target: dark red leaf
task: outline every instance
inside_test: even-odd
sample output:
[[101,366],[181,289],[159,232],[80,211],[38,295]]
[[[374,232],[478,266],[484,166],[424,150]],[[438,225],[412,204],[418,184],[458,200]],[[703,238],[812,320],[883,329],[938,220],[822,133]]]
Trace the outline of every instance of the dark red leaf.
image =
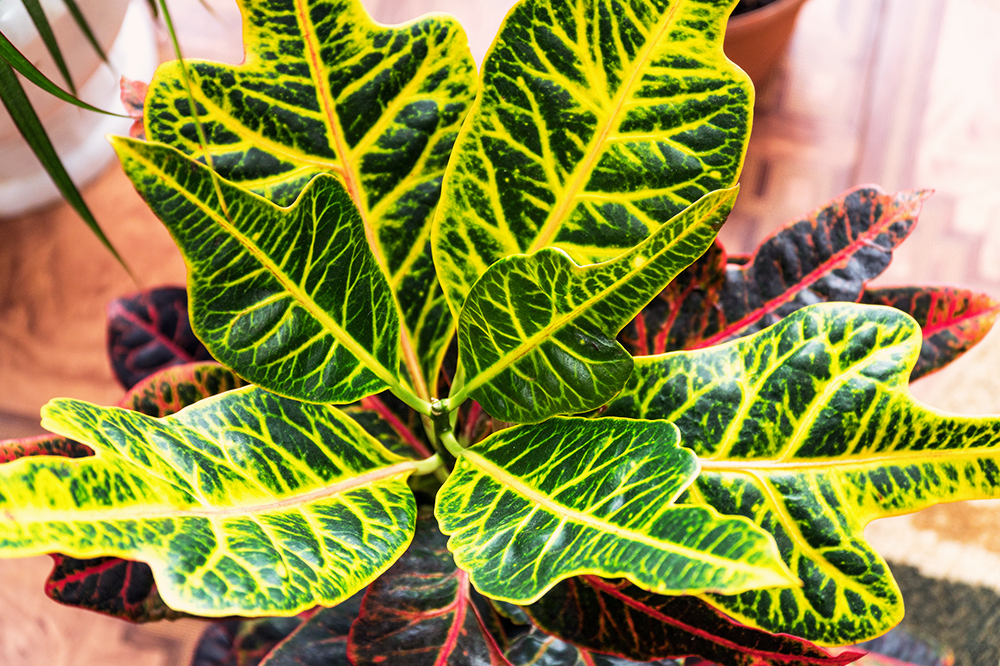
[[911,231],[929,191],[908,191],[890,195],[873,185],[849,190],[802,219],[785,226],[766,239],[746,261],[728,263],[724,252],[718,243],[679,276],[620,333],[619,340],[635,355],[655,354],[673,350],[702,348],[761,330],[806,305],[829,301],[858,301],[867,282],[882,272],[890,264],[892,251]]
[[183,615],[167,607],[158,594],[151,570],[147,564],[108,557],[80,560],[52,553],[54,568],[45,585],[45,593],[54,600],[62,604],[84,608],[135,622],[142,622],[179,617]]
[[467,573],[457,568],[446,546],[447,538],[441,534],[433,517],[425,514],[418,519],[413,543],[399,561],[369,587],[361,606],[361,613],[351,629],[348,645],[349,662],[355,666],[373,666],[377,664],[391,664],[395,666],[432,666],[443,663],[467,666],[508,664],[474,601]]
[[347,666],[347,644],[350,627],[359,614],[364,592],[360,592],[336,607],[319,609],[306,621],[300,625],[261,662],[261,666]]
[[678,662],[667,659],[639,663],[634,661],[587,651],[535,630],[515,640],[505,655],[514,666],[677,666]]
[[987,295],[967,290],[947,287],[912,287],[892,287],[866,290],[861,298],[862,303],[890,306],[910,314],[920,325],[924,335],[919,358],[910,376],[911,381],[938,370],[957,358],[974,346],[988,333],[1000,311],[1000,303]]
[[114,374],[124,387],[129,389],[143,379],[165,368],[190,362],[212,360],[210,354],[193,333],[188,316],[186,291],[182,288],[165,287],[141,292],[113,300],[107,307],[108,331],[108,352]]
[[624,582],[607,581],[593,576],[583,576],[560,582],[538,602],[524,609],[539,628],[579,647],[635,660],[689,657],[697,657],[725,666],[843,666],[861,657],[863,653],[847,651],[835,656],[805,640],[785,635],[777,635],[739,624],[696,597],[655,595]]
[[266,618],[247,620],[230,619],[214,623],[203,633],[191,662],[191,666],[259,666],[278,645],[304,624],[305,620],[301,617],[287,617],[285,618]]

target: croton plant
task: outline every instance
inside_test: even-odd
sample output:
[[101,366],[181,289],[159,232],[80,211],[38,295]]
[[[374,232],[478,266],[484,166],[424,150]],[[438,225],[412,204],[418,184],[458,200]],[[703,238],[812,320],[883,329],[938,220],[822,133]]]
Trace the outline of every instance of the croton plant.
[[998,303],[983,295],[950,288],[867,288],[914,226],[926,193],[856,188],[775,232],[750,256],[728,257],[715,238],[735,201],[755,97],[750,82],[722,53],[722,37],[734,0],[522,0],[510,11],[478,74],[460,26],[442,14],[387,28],[372,21],[357,0],[241,0],[247,57],[239,66],[189,60],[161,65],[145,96],[141,138],[112,138],[127,175],[176,240],[188,265],[188,289],[146,292],[111,305],[111,354],[117,373],[132,388],[118,407],[58,399],[43,407],[46,437],[4,443],[0,449],[0,552],[9,558],[58,552],[46,591],[60,601],[140,621],[191,615],[223,619],[205,635],[195,664],[614,664],[684,657],[734,666],[847,664],[860,653],[825,648],[855,644],[886,632],[903,618],[901,595],[884,561],[863,538],[867,522],[942,502],[1000,496],[1000,419],[943,415],[911,399],[908,382],[943,366],[981,338],[998,314]]

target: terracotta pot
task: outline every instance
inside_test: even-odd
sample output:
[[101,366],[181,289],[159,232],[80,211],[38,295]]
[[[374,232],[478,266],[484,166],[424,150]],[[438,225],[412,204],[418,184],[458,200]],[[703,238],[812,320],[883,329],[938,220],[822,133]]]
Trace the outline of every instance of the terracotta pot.
[[778,0],[758,9],[731,18],[728,25],[724,45],[724,50],[729,58],[746,71],[758,88],[763,85],[786,48],[791,37],[797,16],[805,0]]

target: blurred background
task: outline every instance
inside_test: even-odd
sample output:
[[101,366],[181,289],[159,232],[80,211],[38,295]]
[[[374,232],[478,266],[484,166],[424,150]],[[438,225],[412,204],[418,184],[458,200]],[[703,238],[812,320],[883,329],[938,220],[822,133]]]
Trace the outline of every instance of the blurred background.
[[[895,253],[892,265],[874,284],[956,284],[1000,297],[1000,39],[1000,4],[994,0],[808,0],[801,9],[790,46],[758,89],[754,125],[737,207],[720,236],[731,254],[750,251],[777,226],[804,215],[852,185],[875,182],[887,190],[934,188],[912,236]],[[38,410],[48,399],[65,395],[110,405],[122,396],[106,362],[104,303],[138,288],[67,205],[59,204],[0,220],[0,439],[39,433]],[[915,515],[875,522],[866,533],[894,567],[907,600],[907,628],[953,650],[957,664],[997,664],[1000,659],[1000,512],[991,501],[938,507]],[[193,620],[138,626],[57,605],[43,596],[42,585],[51,563],[45,558],[0,562],[0,663],[5,666],[184,665],[204,624]],[[134,269],[142,287],[184,283],[184,264],[165,231],[144,206],[115,162],[93,174],[82,192],[109,237]],[[967,414],[1000,413],[1000,331],[946,369],[912,385],[919,399],[941,409]],[[237,63],[242,59],[239,13],[233,0],[208,0],[211,14],[196,0],[169,0],[185,55]],[[434,9],[455,14],[467,29],[475,58],[480,62],[511,0],[365,0],[374,17],[385,23],[398,23]],[[161,58],[172,57],[161,28],[154,32]],[[125,120],[107,131],[128,133]]]

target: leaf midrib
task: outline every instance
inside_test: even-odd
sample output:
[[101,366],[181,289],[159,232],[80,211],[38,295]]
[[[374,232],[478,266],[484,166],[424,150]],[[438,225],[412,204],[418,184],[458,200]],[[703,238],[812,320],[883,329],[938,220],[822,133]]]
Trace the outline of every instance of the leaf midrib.
[[559,206],[551,213],[529,248],[528,253],[533,252],[549,245],[561,226],[564,218],[575,208],[577,196],[588,180],[594,163],[603,151],[608,136],[619,121],[619,115],[626,99],[630,96],[641,71],[645,70],[654,48],[673,20],[679,9],[681,2],[675,2],[661,19],[661,23],[656,33],[644,44],[641,56],[637,59],[627,82],[620,87],[613,104],[613,108],[606,118],[597,138],[592,141],[587,153],[579,164]]
[[[500,486],[501,490],[510,490],[555,515],[560,516],[592,529],[641,544],[662,551],[666,551],[696,561],[712,564],[720,568],[739,570],[750,576],[758,576],[761,568],[747,565],[741,561],[728,559],[680,545],[658,540],[648,535],[621,527],[595,517],[559,504],[547,496],[526,485],[521,480],[474,451],[466,449],[462,455],[478,472],[485,475]],[[676,509],[685,508],[677,504]]]
[[375,469],[358,476],[348,478],[331,485],[301,494],[261,503],[229,507],[176,509],[172,508],[144,509],[134,506],[105,510],[83,510],[79,511],[45,508],[39,512],[39,517],[35,517],[31,510],[14,512],[10,507],[4,510],[19,522],[98,522],[120,520],[152,520],[166,518],[198,517],[220,519],[234,516],[255,515],[278,511],[308,504],[356,489],[395,476],[408,475],[417,469],[413,461],[403,461],[391,466]]

